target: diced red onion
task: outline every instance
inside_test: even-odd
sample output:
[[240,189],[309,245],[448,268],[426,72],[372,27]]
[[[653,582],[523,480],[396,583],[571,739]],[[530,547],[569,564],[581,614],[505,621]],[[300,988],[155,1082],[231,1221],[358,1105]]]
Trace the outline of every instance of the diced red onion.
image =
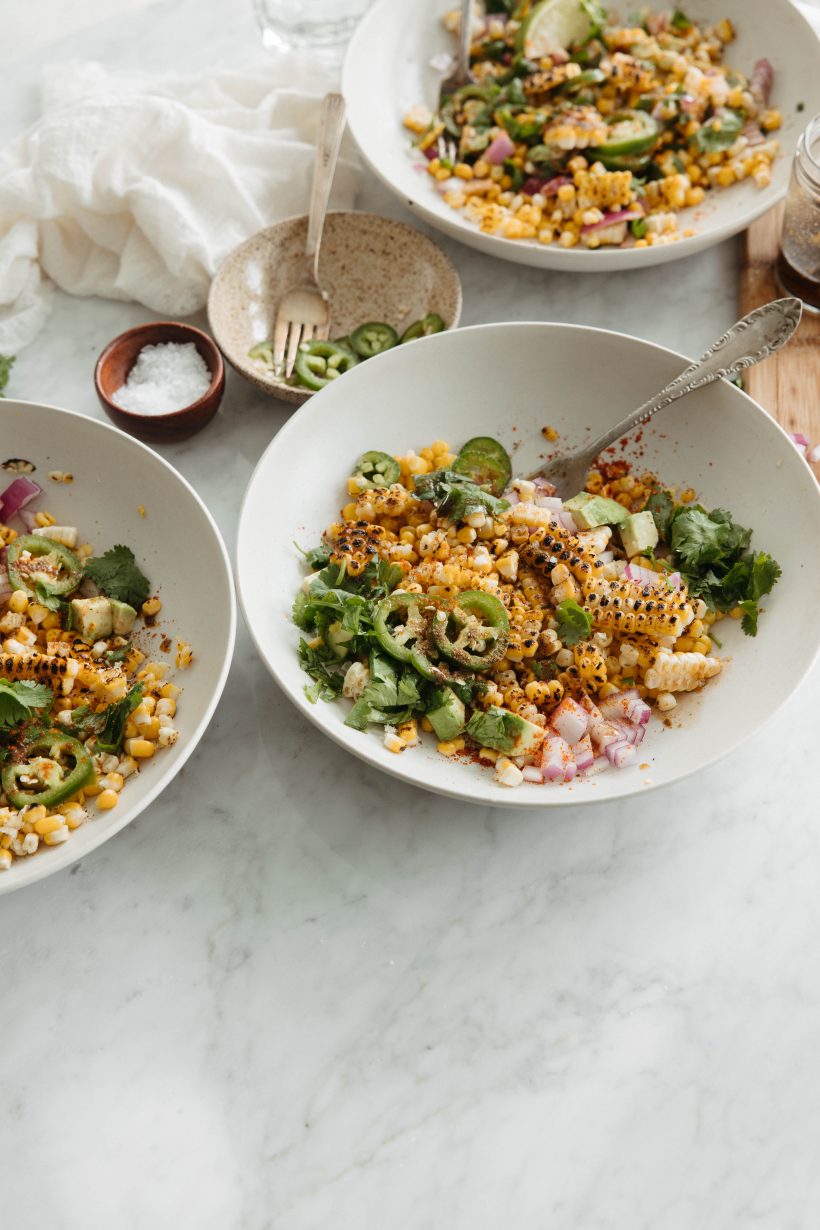
[[546,508],[552,511],[563,511],[563,502],[559,497],[543,495],[539,495],[535,501],[538,506]]
[[24,510],[19,513],[19,517],[26,529],[28,533],[32,532],[36,525],[36,514],[28,510]]
[[753,120],[749,120],[742,128],[739,135],[745,138],[749,146],[755,146],[763,143],[767,138],[757,123]]
[[442,181],[435,181],[434,186],[437,192],[442,196],[451,191],[459,189],[463,182],[456,177],[450,177],[446,180]]
[[553,65],[560,65],[568,62],[570,58],[568,51],[563,48],[556,48],[550,52],[550,58],[552,61]]
[[626,565],[624,572],[624,576],[629,580],[635,581],[643,585],[657,586],[662,583],[664,577],[652,570],[643,567],[630,561]]
[[526,765],[522,770],[524,780],[532,783],[543,784],[544,780],[542,772],[536,766],[530,765]]
[[541,765],[541,771],[545,779],[551,781],[560,780],[569,781],[576,777],[577,769],[569,744],[562,738],[556,735],[547,735],[542,748]]
[[555,496],[556,492],[556,488],[551,482],[539,474],[532,480],[534,486],[540,494],[547,496]]
[[554,514],[559,524],[569,532],[573,534],[577,532],[577,526],[571,514],[567,512],[563,511],[562,512]]
[[619,733],[612,724],[605,720],[599,722],[593,720],[590,725],[590,732],[593,743],[603,752],[609,744],[621,741],[621,737]]
[[606,213],[600,221],[586,225],[581,227],[581,234],[588,234],[622,223],[641,218],[644,216],[643,212],[635,209],[625,209],[618,211],[610,212]]
[[677,571],[666,575],[666,581],[673,589],[680,591],[683,583],[681,574]]
[[550,725],[555,732],[570,745],[577,743],[587,731],[589,718],[583,708],[572,697],[565,697],[560,703],[550,718]]
[[507,132],[500,132],[492,141],[483,155],[483,160],[492,165],[500,165],[507,159],[513,156],[515,152],[515,145]]
[[431,161],[439,156],[439,152],[436,144],[434,143],[429,146],[420,152],[427,161]]
[[759,59],[755,64],[749,82],[749,89],[753,96],[767,106],[774,78],[774,70],[770,61],[766,57]]
[[614,694],[601,701],[600,709],[606,722],[612,722],[617,720],[624,721],[634,724],[644,724],[649,721],[651,714],[651,708],[640,696],[636,689],[629,689]]
[[699,99],[693,95],[684,92],[678,99],[681,111],[687,114],[691,114],[695,112],[699,109]]
[[605,750],[607,758],[612,766],[617,769],[621,769],[635,763],[637,759],[637,751],[635,746],[625,741],[608,744]]
[[11,483],[0,496],[0,511],[5,521],[9,521],[19,514],[20,510],[33,499],[42,493],[38,484],[25,475],[21,475]]
[[13,591],[13,588],[10,583],[5,567],[0,567],[0,602],[4,601],[10,596]]
[[588,695],[584,694],[581,699],[580,703],[582,707],[590,717],[591,721],[600,723],[603,722],[603,716],[598,706],[591,699]]
[[578,742],[571,746],[571,750],[579,772],[582,772],[591,767],[595,759],[595,754],[592,747],[591,739],[589,734],[585,734]]
[[525,181],[521,188],[521,192],[532,196],[540,194],[546,197],[556,194],[560,187],[573,182],[570,177],[562,175],[545,178],[534,174]]
[[646,726],[626,721],[614,719],[610,719],[610,723],[614,726],[618,734],[622,740],[636,746],[642,742],[646,732]]
[[791,432],[790,437],[795,445],[804,450],[808,448],[810,444],[810,442],[803,432]]
[[505,492],[503,498],[512,506],[521,502],[519,492],[513,488]]

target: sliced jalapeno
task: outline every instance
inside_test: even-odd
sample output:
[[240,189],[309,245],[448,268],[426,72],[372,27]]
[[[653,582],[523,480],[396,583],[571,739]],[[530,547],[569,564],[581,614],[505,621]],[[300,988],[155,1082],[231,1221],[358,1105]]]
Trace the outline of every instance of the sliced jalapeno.
[[50,596],[61,596],[69,593],[79,585],[83,574],[83,566],[78,556],[61,544],[39,535],[24,535],[14,540],[7,548],[7,568],[10,582],[15,589],[21,589],[33,596],[38,585]]
[[349,342],[356,354],[363,358],[372,357],[397,345],[399,340],[397,331],[389,324],[382,322],[368,322],[361,325],[350,334]]
[[380,603],[374,618],[374,629],[377,639],[386,652],[400,661],[411,663],[420,674],[429,679],[438,678],[436,665],[430,660],[431,636],[429,613],[437,609],[437,603],[421,594],[395,591]]
[[17,749],[3,767],[1,777],[3,789],[11,805],[17,808],[40,805],[50,808],[66,801],[91,781],[95,775],[92,759],[83,745],[75,738],[56,730],[41,732]]
[[393,457],[381,451],[373,450],[367,452],[360,457],[353,472],[353,476],[361,480],[358,485],[363,489],[388,487],[399,481],[401,472],[399,464]]
[[489,437],[475,437],[468,441],[461,449],[452,466],[453,470],[469,478],[478,485],[489,490],[494,496],[501,496],[511,480],[512,468],[511,461],[506,451],[499,442]]
[[444,321],[440,315],[432,313],[414,322],[405,330],[400,339],[401,344],[444,331],[445,327]]
[[499,599],[484,591],[465,591],[460,593],[450,609],[435,611],[432,621],[432,632],[435,645],[442,654],[460,666],[475,672],[486,670],[503,656],[509,642],[509,620],[505,607]]
[[312,340],[301,344],[297,352],[295,370],[298,381],[305,387],[314,391],[319,390],[358,363],[356,355],[342,345],[329,341]]
[[661,127],[650,113],[640,110],[625,110],[614,114],[605,120],[609,131],[607,140],[588,152],[595,159],[617,158],[645,153],[654,147],[661,134]]

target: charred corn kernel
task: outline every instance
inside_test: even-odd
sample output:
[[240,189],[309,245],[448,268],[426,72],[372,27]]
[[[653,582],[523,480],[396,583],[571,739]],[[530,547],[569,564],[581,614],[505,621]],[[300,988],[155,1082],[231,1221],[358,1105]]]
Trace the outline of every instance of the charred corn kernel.
[[97,807],[101,810],[110,810],[117,806],[118,802],[118,795],[116,791],[112,789],[103,789],[97,798]]
[[137,760],[151,758],[154,754],[155,748],[153,743],[146,739],[138,737],[134,737],[125,740],[124,749],[127,755]]
[[653,665],[646,673],[644,682],[648,688],[668,692],[692,691],[707,680],[720,672],[722,668],[721,662],[717,659],[693,652],[659,653]]
[[52,526],[56,524],[56,518],[48,512],[43,511],[35,513],[34,522],[37,527],[42,528]]
[[621,689],[614,682],[608,681],[599,687],[598,692],[599,699],[605,699],[610,696],[614,695]]
[[357,519],[357,507],[355,502],[351,502],[344,506],[342,510],[342,516],[345,521],[351,521]]
[[527,697],[533,704],[539,705],[556,704],[563,696],[563,687],[557,679],[549,681],[535,681],[526,685],[524,690]]
[[15,613],[23,613],[27,611],[29,604],[29,598],[25,591],[21,590],[15,590],[10,596],[8,600],[8,609]]
[[61,623],[60,616],[56,613],[50,612],[42,619],[41,626],[45,629],[52,629],[59,628]]
[[[603,570],[603,566],[594,553],[584,546],[577,537],[558,525],[551,525],[549,529],[539,528],[529,536],[529,540],[520,546],[519,555],[522,562],[533,567],[542,575],[548,576],[554,566],[552,557],[556,556],[567,565],[570,572],[584,585],[590,578],[598,577]],[[513,510],[513,520],[516,512],[523,505],[517,505]]]
[[148,599],[142,604],[141,609],[143,616],[152,617],[159,613],[162,607],[162,603],[158,597],[155,596]]
[[775,109],[769,109],[764,112],[759,122],[761,127],[765,131],[771,131],[779,128],[782,124],[782,116],[779,110]]
[[685,202],[686,206],[691,207],[698,205],[703,202],[705,196],[705,192],[703,188],[699,186],[693,186],[686,191],[685,198]]
[[662,712],[669,711],[678,705],[675,696],[669,692],[661,692],[656,698],[656,707]]
[[156,739],[160,728],[160,722],[158,717],[146,717],[141,721],[134,721],[139,733],[138,737],[149,739]]
[[[139,736],[139,729],[133,719],[129,718],[126,722],[124,729],[124,734],[126,738],[134,738]],[[321,638],[317,638],[321,642]]]
[[490,763],[495,763],[498,757],[499,753],[494,749],[483,747],[481,747],[478,754],[480,760]]
[[680,498],[682,503],[691,503],[696,497],[696,493],[694,489],[690,488],[686,488],[681,494]]
[[703,634],[704,626],[701,619],[695,618],[690,625],[688,629],[688,635],[696,639],[697,639]]
[[421,719],[421,726],[422,730],[428,733],[432,732],[433,728],[429,720],[425,715]]
[[447,757],[453,756],[464,749],[466,741],[462,738],[457,738],[452,740],[439,742],[437,745],[438,752]]
[[702,654],[705,656],[709,654],[712,646],[710,638],[706,637],[702,637],[695,640],[693,648],[695,652]]
[[155,710],[157,717],[164,716],[173,717],[176,713],[176,701],[172,698],[163,698],[157,702]]
[[185,669],[190,666],[193,658],[193,650],[191,644],[181,641],[177,642],[176,664],[179,669]]
[[13,860],[13,856],[10,850],[3,847],[0,851],[0,871],[4,871],[9,869]]
[[120,759],[118,768],[121,775],[126,778],[132,775],[139,768],[137,761],[132,757],[126,756]]
[[66,824],[62,824],[42,837],[45,844],[51,846],[63,843],[69,838],[70,834],[69,828]]
[[559,585],[567,580],[570,575],[569,570],[565,564],[559,563],[550,571],[550,579],[554,585]]
[[689,635],[678,637],[675,643],[675,651],[685,653],[695,651],[695,639]]
[[181,693],[182,689],[178,686],[172,683],[166,683],[159,689],[159,696],[164,699],[176,699]]

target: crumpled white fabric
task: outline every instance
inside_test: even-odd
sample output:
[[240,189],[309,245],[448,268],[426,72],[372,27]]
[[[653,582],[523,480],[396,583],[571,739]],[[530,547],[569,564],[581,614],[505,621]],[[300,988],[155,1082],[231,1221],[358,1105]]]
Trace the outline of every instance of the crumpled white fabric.
[[[212,274],[230,250],[260,228],[307,209],[320,101],[328,85],[319,72],[306,80],[304,66],[277,65],[243,73],[222,73],[206,78],[111,74],[95,62],[49,69],[40,120],[0,155],[0,353],[15,353],[35,337],[49,314],[53,283],[71,293],[139,301],[162,315],[187,316],[204,306]],[[344,146],[334,182],[333,206],[352,207],[359,177],[354,153]]]

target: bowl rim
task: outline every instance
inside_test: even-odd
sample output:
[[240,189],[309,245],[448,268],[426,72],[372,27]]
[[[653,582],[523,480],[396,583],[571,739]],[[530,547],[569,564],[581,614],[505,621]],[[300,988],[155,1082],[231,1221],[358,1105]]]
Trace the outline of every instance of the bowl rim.
[[[110,340],[97,358],[94,369],[94,386],[100,400],[113,412],[135,423],[154,423],[163,422],[172,423],[180,417],[195,413],[224,386],[225,374],[223,356],[213,337],[197,327],[184,322],[166,319],[142,323],[125,330]],[[104,364],[126,340],[159,326],[175,328],[202,339],[213,358],[212,379],[206,391],[195,401],[176,410],[154,415],[143,414],[118,406],[102,389],[100,375]]]
[[224,653],[212,695],[191,735],[181,749],[172,776],[166,780],[163,771],[149,788],[136,811],[110,814],[112,818],[106,828],[95,831],[80,851],[72,853],[72,843],[66,843],[59,864],[47,859],[33,859],[26,864],[27,872],[25,880],[16,880],[13,873],[0,878],[0,895],[22,889],[63,870],[95,851],[141,815],[179,774],[195,751],[208,728],[223,694],[233,661],[237,630],[237,608],[236,589],[232,564],[222,532],[203,499],[183,475],[155,450],[112,424],[88,415],[49,403],[9,397],[0,402],[0,418],[6,410],[35,408],[92,424],[92,428],[111,433],[131,447],[149,455],[150,459],[168,472],[200,509],[213,535],[226,580],[229,600],[228,634]]
[[[467,776],[464,787],[431,784],[411,777],[400,766],[400,757],[380,764],[368,753],[366,741],[359,747],[344,731],[323,721],[321,707],[312,704],[302,695],[295,695],[264,648],[249,615],[241,565],[241,546],[250,494],[264,463],[280,439],[304,428],[303,416],[294,415],[281,427],[263,452],[250,477],[240,507],[235,539],[236,580],[239,603],[248,632],[262,661],[289,701],[319,730],[339,746],[378,771],[434,794],[484,807],[497,807],[520,811],[536,808],[601,806],[620,803],[630,798],[672,786],[718,763],[767,726],[772,719],[803,686],[820,656],[820,625],[811,657],[796,685],[771,709],[758,727],[723,742],[717,740],[715,753],[664,781],[641,785],[640,789],[610,798],[592,792],[588,798],[579,799],[562,790],[551,792],[549,798],[515,797],[518,792],[509,790],[507,797],[489,799],[476,793],[475,782]],[[665,356],[679,359],[683,369],[692,363],[691,358],[661,344],[615,330],[566,322],[528,321],[491,322],[472,325],[448,332],[459,335],[502,329],[520,331],[532,329],[602,335],[638,343]],[[803,465],[811,479],[815,477],[804,457],[798,453],[782,425],[745,391],[725,381],[721,381],[782,435],[795,459]],[[419,339],[425,344],[441,345],[446,333]]]
[[[620,248],[587,250],[580,247],[564,250],[558,244],[541,245],[535,240],[510,241],[497,234],[485,234],[464,219],[460,213],[448,209],[446,213],[433,208],[429,195],[419,192],[409,193],[388,174],[377,157],[371,155],[369,143],[360,138],[356,110],[348,101],[348,127],[358,152],[367,167],[388,190],[431,227],[463,244],[491,256],[534,268],[597,273],[628,272],[661,263],[658,246],[647,249],[628,249],[638,257],[625,263],[621,260],[626,250]],[[682,235],[675,244],[664,245],[664,263],[693,256],[740,233],[785,198],[789,185],[785,181],[778,189],[767,188],[753,206],[744,210],[740,222],[732,215],[719,225],[686,237]],[[353,94],[353,61],[361,46],[374,43],[369,31],[393,5],[391,0],[375,0],[358,25],[346,48],[341,70],[341,90],[347,102]],[[816,67],[820,70],[820,37],[800,7],[791,0],[768,0],[797,16],[808,41],[818,44]],[[541,260],[527,258],[526,253],[541,254]],[[655,253],[654,258],[642,255],[645,251]],[[778,159],[786,156],[781,149]]]
[[[453,284],[456,298],[452,324],[446,327],[444,333],[458,328],[463,308],[463,288],[460,275],[454,262],[437,241],[418,227],[404,220],[366,210],[348,209],[329,209],[325,219],[345,217],[361,218],[398,228],[426,242],[442,259]],[[221,261],[213,276],[209,289],[206,307],[209,325],[213,332],[214,343],[222,354],[222,348],[212,316],[212,310],[218,291],[217,284],[229,261],[233,260],[244,247],[263,236],[267,236],[286,225],[299,221],[308,222],[308,214],[303,212],[290,215],[259,229],[236,245]],[[285,391],[302,395],[301,404],[313,397],[317,391],[296,386],[292,388],[281,381],[269,382],[258,373],[252,373],[233,359],[230,354],[224,353],[223,357],[238,374],[262,390],[274,396]]]

